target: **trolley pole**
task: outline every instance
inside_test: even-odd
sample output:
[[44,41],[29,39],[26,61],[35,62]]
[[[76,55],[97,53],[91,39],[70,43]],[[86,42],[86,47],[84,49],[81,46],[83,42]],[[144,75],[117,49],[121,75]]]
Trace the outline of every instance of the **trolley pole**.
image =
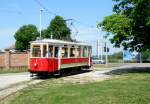
[[40,9],[40,39],[42,39],[42,35],[41,37],[42,33],[41,35],[42,27],[42,15],[43,9]]

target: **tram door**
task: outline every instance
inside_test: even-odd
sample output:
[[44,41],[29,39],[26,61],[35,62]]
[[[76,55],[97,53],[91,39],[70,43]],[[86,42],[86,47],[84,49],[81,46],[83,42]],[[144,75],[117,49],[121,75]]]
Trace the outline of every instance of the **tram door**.
[[58,67],[58,47],[57,46],[49,45],[48,47],[48,51],[49,65],[49,69],[48,67],[49,71],[48,69],[49,72],[53,72],[57,71]]
[[54,48],[54,59],[55,57],[54,64],[54,68],[56,72],[59,68],[59,48],[60,47],[56,46]]

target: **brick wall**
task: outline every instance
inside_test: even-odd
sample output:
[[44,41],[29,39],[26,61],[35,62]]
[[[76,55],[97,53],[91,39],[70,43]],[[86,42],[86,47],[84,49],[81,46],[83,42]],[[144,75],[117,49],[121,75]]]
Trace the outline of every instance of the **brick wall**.
[[28,62],[29,56],[28,58],[28,53],[16,53],[6,52],[4,53],[0,53],[0,68],[7,68],[5,69],[20,67],[20,68],[23,67],[27,67],[28,66]]
[[0,68],[4,68],[5,66],[5,53],[0,53]]

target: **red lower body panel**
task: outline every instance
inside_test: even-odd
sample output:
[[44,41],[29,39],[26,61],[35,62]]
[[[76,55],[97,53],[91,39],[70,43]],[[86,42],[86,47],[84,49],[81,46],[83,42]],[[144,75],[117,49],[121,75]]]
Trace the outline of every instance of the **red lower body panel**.
[[30,61],[30,70],[28,71],[33,72],[50,72],[48,73],[53,72],[54,72],[58,70],[58,59],[50,58],[31,58]]
[[[58,67],[59,66],[58,59],[54,58],[31,58],[30,61],[30,67],[29,71],[33,73],[47,72],[49,73],[54,72],[59,70]],[[65,58],[60,60],[60,68],[68,68],[72,66],[75,67],[75,66],[86,65],[88,66],[89,60],[89,58]],[[65,65],[66,66],[62,67],[61,66]]]

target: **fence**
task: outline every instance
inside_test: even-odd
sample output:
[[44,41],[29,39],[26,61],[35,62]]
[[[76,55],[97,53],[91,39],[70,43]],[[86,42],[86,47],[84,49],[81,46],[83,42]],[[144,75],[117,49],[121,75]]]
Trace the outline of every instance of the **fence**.
[[18,53],[5,52],[1,52],[0,55],[0,68],[6,69],[15,68],[23,68],[28,67],[29,57],[28,53],[26,52],[18,52],[20,53],[16,52]]

